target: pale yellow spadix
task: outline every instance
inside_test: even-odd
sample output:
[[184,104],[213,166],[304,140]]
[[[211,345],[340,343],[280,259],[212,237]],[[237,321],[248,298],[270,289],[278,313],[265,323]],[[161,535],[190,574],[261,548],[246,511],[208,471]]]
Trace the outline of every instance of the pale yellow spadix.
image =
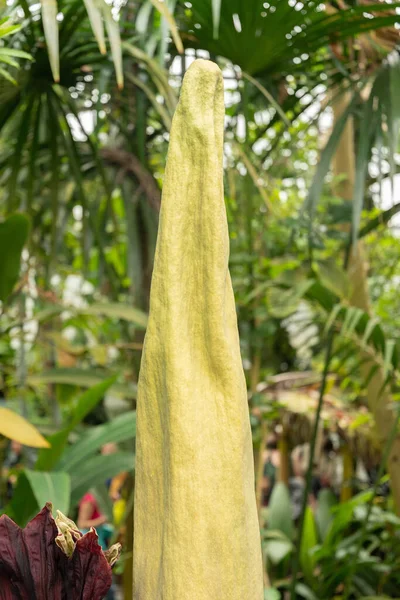
[[140,374],[138,395],[134,538],[134,600],[262,600],[263,584],[260,539],[256,509],[252,447],[245,380],[242,367],[234,299],[228,267],[229,239],[223,192],[223,141],[224,119],[223,81],[220,69],[210,61],[196,60],[186,73],[171,130],[151,291],[150,312]]

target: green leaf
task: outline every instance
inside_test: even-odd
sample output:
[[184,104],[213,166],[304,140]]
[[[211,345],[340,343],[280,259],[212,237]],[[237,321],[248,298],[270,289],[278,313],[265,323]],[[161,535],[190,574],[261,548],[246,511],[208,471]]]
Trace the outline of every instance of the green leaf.
[[91,26],[99,47],[101,54],[105,55],[107,51],[105,42],[103,22],[102,18],[102,14],[97,2],[97,0],[84,0],[84,1],[89,18]]
[[214,39],[218,39],[219,35],[220,12],[221,10],[221,1],[223,0],[212,0],[212,6],[213,28],[213,35]]
[[337,265],[334,259],[329,259],[331,260],[319,261],[316,264],[319,277],[322,284],[336,295],[342,300],[348,298],[350,290],[350,283],[348,275],[344,270]]
[[65,473],[48,473],[25,470],[20,473],[11,503],[6,507],[6,512],[19,526],[24,527],[30,519],[38,513],[49,500],[53,503],[53,508],[60,510],[66,514],[68,513],[70,504],[70,476]]
[[321,154],[320,160],[317,167],[309,192],[304,205],[305,210],[312,216],[314,215],[316,207],[321,197],[325,178],[328,172],[334,155],[338,146],[341,137],[348,119],[353,109],[355,100],[354,97],[338,120],[337,120],[327,143]]
[[[40,374],[27,376],[27,383],[33,387],[48,384],[61,384],[87,388],[94,386],[102,382],[106,378],[113,375],[109,373],[102,374],[84,369],[75,369],[62,368],[46,371]],[[110,392],[128,399],[132,399],[136,398],[136,386],[133,385],[115,384],[110,387]]]
[[312,585],[314,574],[315,558],[312,554],[312,550],[317,544],[317,532],[313,513],[311,508],[307,505],[304,520],[303,534],[301,539],[300,558],[300,562],[305,578]]
[[127,78],[138,87],[139,87],[143,90],[155,109],[159,114],[168,132],[170,130],[172,119],[168,112],[165,108],[158,100],[156,95],[146,83],[140,78],[131,73],[128,73]]
[[122,452],[112,454],[96,456],[81,463],[72,470],[71,477],[71,501],[72,505],[77,504],[82,497],[89,489],[94,488],[108,480],[125,471],[132,471],[134,467],[134,453]]
[[109,523],[113,523],[113,504],[111,499],[109,493],[107,486],[103,483],[94,488],[91,489],[91,491],[95,497],[98,503],[101,514],[105,515]]
[[14,85],[17,85],[17,82],[4,68],[0,67],[0,75]]
[[326,335],[329,331],[335,322],[338,317],[340,312],[345,309],[343,307],[340,303],[336,303],[338,304],[335,304],[328,317],[328,319],[324,328],[324,334]]
[[306,600],[320,600],[309,587],[302,583],[297,583],[295,588],[296,592],[300,597],[305,599]]
[[171,32],[172,37],[174,41],[176,47],[179,53],[182,54],[184,50],[182,42],[176,22],[173,16],[169,10],[167,6],[165,1],[155,0],[150,0],[156,9],[160,12],[167,22]]
[[304,297],[314,284],[314,281],[310,280],[306,280],[294,285],[291,289],[284,290],[281,288],[274,288],[267,290],[267,298],[269,311],[272,316],[279,318],[284,318],[294,313],[297,309],[301,300]]
[[289,540],[293,539],[294,530],[292,512],[292,507],[288,487],[282,482],[278,482],[274,487],[271,496],[268,511],[267,524],[268,522],[268,529],[273,530],[281,531]]
[[336,497],[330,489],[324,489],[319,493],[315,517],[318,529],[320,539],[324,541],[333,520],[333,516],[332,509],[336,506],[338,502]]
[[115,381],[116,375],[101,382],[83,393],[76,401],[73,410],[71,421],[67,427],[51,436],[47,438],[52,448],[48,450],[42,450],[39,455],[35,468],[41,471],[52,469],[60,459],[68,441],[69,434],[103,398],[105,393]]
[[140,310],[133,307],[132,306],[119,303],[95,303],[83,308],[75,309],[71,309],[75,312],[80,314],[95,315],[102,315],[110,318],[114,318],[128,321],[134,324],[138,327],[145,329],[147,325],[148,318],[146,314]]
[[86,460],[92,456],[105,444],[110,442],[119,443],[135,438],[136,432],[136,411],[129,411],[118,416],[109,422],[92,428],[81,436],[81,438],[66,450],[60,461],[57,465],[57,469],[73,472],[75,468],[82,460]]
[[152,5],[150,1],[147,1],[142,4],[138,10],[136,19],[135,24],[136,31],[141,34],[147,33],[149,29],[149,21],[152,10]]
[[24,472],[28,480],[38,505],[40,509],[48,502],[52,503],[54,510],[59,510],[65,514],[69,513],[71,482],[69,474],[62,472],[41,472],[26,470]]
[[29,60],[33,60],[32,56],[26,52],[17,49],[11,48],[2,47],[1,50],[1,54],[4,55],[20,58],[24,58]]
[[269,588],[264,591],[264,600],[279,600],[281,599],[281,595],[277,589],[273,588]]
[[56,0],[41,0],[42,12],[42,20],[49,57],[52,74],[55,82],[59,82],[60,79],[59,54],[58,21],[57,20],[58,9]]
[[376,317],[372,317],[368,322],[366,326],[362,340],[362,345],[366,345],[374,330],[379,323],[379,321]]
[[265,552],[269,560],[275,565],[280,563],[284,559],[288,556],[293,549],[293,545],[291,541],[287,539],[270,539],[266,541],[264,546]]
[[112,57],[115,69],[118,88],[122,90],[124,83],[122,57],[122,50],[119,25],[114,19],[110,7],[102,0],[102,8],[111,50]]
[[24,214],[13,214],[5,221],[0,224],[0,301],[4,302],[11,293],[19,277],[21,256],[23,248],[27,240],[29,232],[29,220]]

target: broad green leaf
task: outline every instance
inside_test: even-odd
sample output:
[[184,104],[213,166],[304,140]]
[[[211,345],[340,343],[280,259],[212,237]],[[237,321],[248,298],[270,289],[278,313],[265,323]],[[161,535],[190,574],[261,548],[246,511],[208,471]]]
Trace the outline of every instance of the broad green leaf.
[[78,397],[74,405],[71,422],[62,430],[56,433],[48,438],[51,445],[51,450],[42,450],[39,455],[35,468],[40,471],[52,469],[60,459],[67,443],[69,434],[85,417],[99,403],[115,380],[116,375],[101,382]]
[[11,293],[19,277],[21,256],[23,248],[27,240],[29,232],[29,220],[24,214],[14,214],[0,224],[0,301],[4,302]]
[[132,471],[134,468],[134,453],[120,452],[113,454],[96,456],[77,465],[71,473],[71,502],[74,506],[90,488],[94,488],[121,473],[127,471]]
[[49,444],[45,438],[40,434],[38,430],[25,419],[16,413],[8,409],[9,408],[0,407],[0,434],[12,440],[14,440],[26,446],[38,448],[48,448]]
[[54,510],[58,510],[68,515],[70,504],[71,478],[69,474],[62,472],[42,472],[26,470],[24,472],[28,480],[31,487],[39,508],[42,508],[47,502],[51,502]]
[[99,8],[97,0],[84,0],[84,1],[91,25],[94,34],[98,44],[101,54],[106,54],[106,48],[103,23],[101,10]]
[[35,466],[35,471],[47,471],[52,470],[54,466],[60,458],[67,444],[69,435],[69,430],[64,429],[48,436],[47,439],[50,445],[50,449],[42,449],[39,453]]
[[315,559],[312,554],[312,550],[317,544],[317,532],[313,513],[311,508],[307,505],[304,520],[304,524],[300,550],[300,563],[304,574],[307,581],[311,584],[313,580],[314,573]]
[[58,9],[56,0],[41,0],[43,26],[48,52],[51,69],[55,83],[60,81],[59,52],[58,24],[57,19]]
[[94,455],[103,445],[109,442],[120,443],[134,438],[136,434],[136,411],[132,411],[122,414],[116,417],[110,422],[92,428],[83,434],[80,439],[67,449],[57,465],[57,469],[72,472],[77,465],[83,460],[87,459]]
[[53,505],[53,510],[60,510],[66,514],[69,510],[70,504],[70,476],[65,473],[47,473],[25,470],[20,473],[12,500],[6,508],[6,512],[16,523],[22,527],[42,509],[46,502],[51,501]]
[[282,531],[289,540],[293,539],[294,530],[292,512],[292,507],[288,487],[282,482],[278,482],[274,487],[271,496],[268,511],[267,524],[268,522],[268,529],[273,530]]

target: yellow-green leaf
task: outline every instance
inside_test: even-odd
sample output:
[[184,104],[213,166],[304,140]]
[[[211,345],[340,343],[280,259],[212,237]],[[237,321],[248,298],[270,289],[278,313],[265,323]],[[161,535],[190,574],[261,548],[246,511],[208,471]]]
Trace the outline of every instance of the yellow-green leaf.
[[173,16],[166,5],[165,1],[155,0],[150,0],[154,6],[162,15],[166,20],[169,26],[171,33],[173,39],[176,47],[179,53],[182,54],[184,50],[183,45],[178,29],[176,22]]
[[102,8],[107,31],[111,50],[112,57],[116,74],[117,84],[119,89],[122,89],[124,84],[122,60],[122,50],[119,27],[118,23],[114,19],[110,7],[102,1]]
[[60,78],[59,65],[59,49],[58,26],[57,18],[58,9],[56,0],[41,0],[42,14],[42,19],[44,31],[52,74],[55,82],[59,82]]
[[0,434],[8,438],[30,447],[43,448],[48,448],[50,445],[37,429],[25,419],[16,413],[4,407],[0,407]]
[[97,0],[84,0],[84,1],[91,25],[92,29],[97,41],[101,54],[106,54],[106,45],[105,40],[103,23],[101,11],[96,1]]

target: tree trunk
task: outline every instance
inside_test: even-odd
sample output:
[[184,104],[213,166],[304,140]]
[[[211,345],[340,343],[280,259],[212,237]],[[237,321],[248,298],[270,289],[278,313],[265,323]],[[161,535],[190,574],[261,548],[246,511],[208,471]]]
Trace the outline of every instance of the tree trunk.
[[[382,388],[385,380],[382,369],[378,368],[372,378],[368,378],[374,364],[370,361],[364,362],[361,368],[363,376],[368,382],[366,391],[368,405],[374,417],[377,434],[382,448],[386,442],[393,427],[395,415],[391,406],[392,399],[388,390]],[[343,199],[352,202],[355,179],[355,156],[353,120],[349,117],[333,161],[334,176],[345,176],[345,179],[338,184],[337,192]],[[370,302],[368,289],[366,253],[363,241],[358,241],[351,251],[348,269],[349,277],[352,284],[352,290],[349,300],[351,305],[371,314]],[[389,457],[388,466],[393,497],[397,513],[400,513],[400,437],[397,437],[394,443]],[[348,104],[349,96],[343,95],[333,104],[334,120],[338,119]],[[369,359],[366,354],[363,359]]]

